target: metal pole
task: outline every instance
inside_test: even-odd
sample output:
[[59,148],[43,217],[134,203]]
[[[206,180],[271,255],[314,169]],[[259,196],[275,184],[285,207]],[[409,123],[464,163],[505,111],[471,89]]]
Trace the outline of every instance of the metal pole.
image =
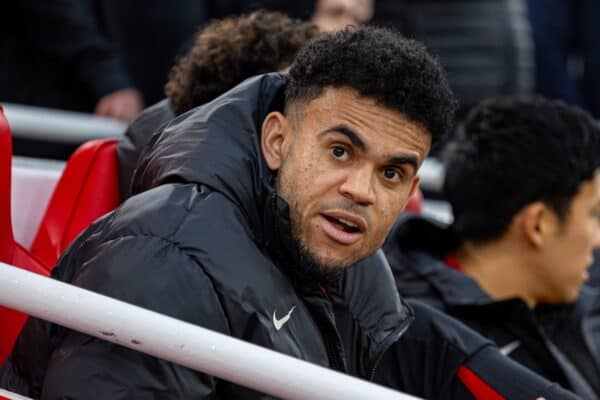
[[53,142],[72,144],[78,144],[93,139],[117,137],[123,134],[127,125],[117,120],[84,113],[7,103],[3,103],[4,113],[10,125],[13,138],[34,139]]
[[10,392],[0,388],[0,400],[6,399],[13,400],[33,400],[30,398],[26,397]]
[[61,325],[180,365],[278,397],[289,399],[388,399],[409,400],[415,398],[279,353],[154,312],[5,264],[0,262],[0,304]]

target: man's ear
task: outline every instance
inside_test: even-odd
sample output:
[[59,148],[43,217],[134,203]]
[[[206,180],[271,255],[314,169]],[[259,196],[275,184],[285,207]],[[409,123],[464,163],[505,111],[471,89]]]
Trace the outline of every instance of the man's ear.
[[284,158],[287,144],[291,130],[288,119],[280,112],[271,112],[266,117],[262,124],[261,137],[261,148],[263,156],[269,168],[274,171],[278,170],[280,168]]
[[552,210],[545,204],[541,202],[534,202],[524,207],[518,214],[517,218],[522,232],[529,243],[536,248],[538,248],[544,245],[549,235],[555,230],[555,226],[558,221],[556,216]]

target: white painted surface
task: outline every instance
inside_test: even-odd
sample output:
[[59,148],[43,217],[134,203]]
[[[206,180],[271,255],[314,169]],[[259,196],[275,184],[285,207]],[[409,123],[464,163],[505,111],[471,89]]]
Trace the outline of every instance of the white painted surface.
[[347,399],[387,399],[410,400],[415,398],[319,366],[169,317],[5,264],[0,262],[0,304],[90,335],[233,382],[278,397],[289,399],[325,399],[330,400]]
[[12,220],[15,239],[26,248],[30,246],[36,233],[50,197],[66,163],[58,161],[20,157],[13,157],[11,192]]

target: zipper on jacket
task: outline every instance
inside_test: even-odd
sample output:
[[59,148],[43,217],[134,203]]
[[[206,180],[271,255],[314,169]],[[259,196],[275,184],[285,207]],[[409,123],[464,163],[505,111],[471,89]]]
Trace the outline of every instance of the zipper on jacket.
[[326,350],[328,358],[330,364],[330,368],[340,372],[347,373],[348,369],[345,359],[343,343],[337,329],[333,309],[329,312],[328,308],[322,301],[332,306],[332,302],[328,295],[319,290],[318,292],[313,292],[311,297],[318,300],[310,301],[307,297],[305,299],[313,310],[313,317],[322,337]]
[[339,351],[337,353],[333,347],[332,342],[329,338],[325,338],[325,342],[327,350],[329,362],[330,362],[330,367],[335,370],[342,372],[347,372],[345,367],[340,359]]
[[[328,316],[332,318],[333,323],[329,322],[326,324],[331,326],[323,327],[321,322],[317,320],[317,324],[322,332],[326,332],[326,335],[323,335],[330,361],[331,367],[336,370],[347,374],[348,370],[344,357],[345,350],[340,336],[337,331],[337,327],[335,323],[335,316],[333,312]],[[325,299],[331,304],[331,301],[327,295],[324,295]],[[324,315],[328,314],[327,309],[323,308]]]

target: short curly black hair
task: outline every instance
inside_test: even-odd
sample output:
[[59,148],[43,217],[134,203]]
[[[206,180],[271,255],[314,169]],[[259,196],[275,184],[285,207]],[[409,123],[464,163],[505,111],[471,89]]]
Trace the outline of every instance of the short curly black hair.
[[600,125],[586,112],[558,101],[553,101],[538,97],[501,97],[484,101],[467,116],[463,133],[446,149],[446,174],[443,192],[452,206],[454,217],[453,228],[462,239],[476,243],[493,241],[503,235],[515,215],[528,204],[539,201],[547,205],[563,220],[568,214],[573,197],[579,192],[582,183],[591,179],[600,166]]
[[293,63],[289,73],[290,79],[286,89],[286,105],[298,101],[307,102],[319,96],[326,87],[349,87],[355,89],[360,95],[372,98],[385,106],[399,111],[415,122],[423,125],[430,132],[433,144],[452,127],[457,104],[444,72],[438,62],[428,53],[423,45],[418,42],[405,38],[391,29],[364,26],[357,28],[351,28],[318,37],[301,49]]
[[319,33],[316,26],[309,22],[293,19],[282,13],[259,10],[247,15],[236,16],[214,21],[199,31],[192,48],[170,71],[169,80],[165,87],[165,93],[172,103],[174,111],[178,115],[195,107],[209,101],[233,87],[248,77],[264,73],[273,72],[289,67],[300,47]]

